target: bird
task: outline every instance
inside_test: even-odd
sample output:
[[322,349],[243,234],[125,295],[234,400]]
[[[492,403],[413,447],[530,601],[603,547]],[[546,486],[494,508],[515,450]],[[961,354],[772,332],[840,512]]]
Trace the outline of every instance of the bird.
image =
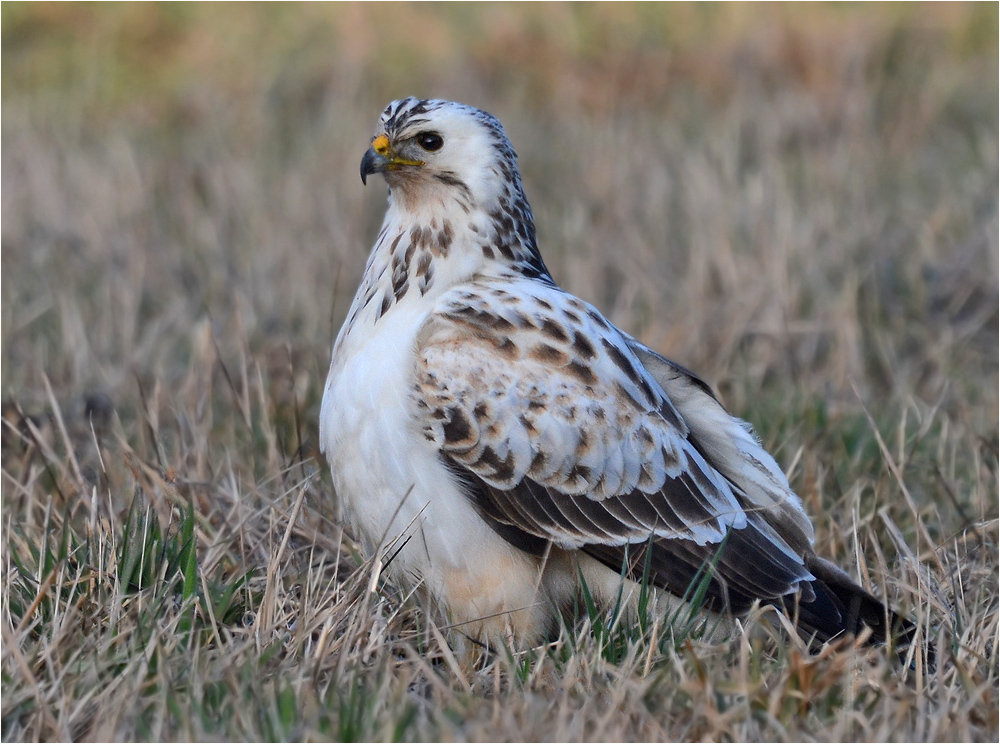
[[350,309],[334,343],[320,414],[320,444],[348,522],[367,550],[401,586],[411,588],[455,630],[478,645],[536,644],[558,631],[561,616],[586,590],[593,603],[606,608],[647,581],[667,612],[690,606],[697,585],[703,610],[730,629],[756,605],[769,605],[795,619],[799,632],[817,644],[868,630],[871,642],[909,645],[917,628],[856,583],[844,570],[814,553],[815,529],[783,472],[748,424],[730,414],[708,384],[684,367],[663,357],[608,321],[598,309],[558,286],[538,250],[533,215],[522,186],[515,152],[498,118],[480,109],[449,101],[411,97],[391,102],[382,112],[360,166],[362,183],[379,173],[388,185],[388,208]]

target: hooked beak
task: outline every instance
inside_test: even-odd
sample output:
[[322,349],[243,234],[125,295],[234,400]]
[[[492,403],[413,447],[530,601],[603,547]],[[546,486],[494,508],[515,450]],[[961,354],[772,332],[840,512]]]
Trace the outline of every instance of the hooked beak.
[[384,172],[389,161],[370,147],[365,153],[361,162],[360,171],[361,179],[364,185],[367,185],[367,176],[377,173]]
[[374,138],[371,145],[364,155],[361,162],[360,171],[362,182],[366,185],[368,176],[377,173],[383,173],[390,170],[396,170],[405,166],[419,166],[425,163],[420,160],[410,160],[394,155],[391,150],[388,138],[384,133]]

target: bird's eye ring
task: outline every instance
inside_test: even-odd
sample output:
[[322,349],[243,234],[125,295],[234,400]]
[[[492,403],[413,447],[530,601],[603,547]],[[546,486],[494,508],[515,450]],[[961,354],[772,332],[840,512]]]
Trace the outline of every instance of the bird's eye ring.
[[438,134],[433,132],[426,132],[417,136],[417,141],[421,148],[429,152],[435,152],[439,150],[443,147],[444,141],[442,137]]

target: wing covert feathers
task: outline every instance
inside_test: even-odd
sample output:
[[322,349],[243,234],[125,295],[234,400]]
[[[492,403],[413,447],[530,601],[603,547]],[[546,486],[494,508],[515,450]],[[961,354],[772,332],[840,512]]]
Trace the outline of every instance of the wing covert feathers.
[[913,639],[914,627],[891,613],[838,569],[812,554],[813,528],[784,475],[745,424],[729,415],[704,383],[682,367],[659,356],[606,322],[595,309],[549,285],[477,282],[444,295],[418,335],[414,399],[419,427],[484,520],[511,545],[540,556],[549,544],[582,551],[616,571],[640,579],[648,556],[651,582],[683,597],[705,570],[711,574],[705,601],[715,610],[743,613],[759,600],[795,612],[802,628],[823,641],[870,626],[879,642],[891,635],[887,621],[904,644]]
[[[465,468],[500,493],[511,492],[521,483],[532,483],[511,500],[509,515],[516,511],[561,546],[576,548],[591,542],[624,543],[644,540],[651,534],[667,539],[690,539],[699,544],[718,543],[729,528],[743,528],[748,519],[729,482],[706,462],[673,404],[625,344],[620,333],[589,306],[551,287],[539,286],[532,295],[485,284],[445,295],[418,338],[415,400],[423,435],[448,459]],[[526,495],[534,487],[546,491],[548,512],[540,512]]]
[[812,547],[814,536],[812,524],[777,464],[761,445],[748,425],[730,415],[718,401],[706,384],[687,370],[643,346],[630,338],[629,345],[677,408],[709,462],[732,483],[736,486],[746,507],[761,512],[769,525],[800,555]]

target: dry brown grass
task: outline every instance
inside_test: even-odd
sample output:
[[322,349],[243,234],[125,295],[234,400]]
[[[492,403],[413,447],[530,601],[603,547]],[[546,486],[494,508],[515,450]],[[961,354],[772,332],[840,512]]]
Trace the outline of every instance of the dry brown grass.
[[[998,733],[998,108],[996,6],[818,6],[286,7],[23,5],[3,4],[2,316],[3,446],[3,740],[72,739],[996,740]],[[374,119],[388,100],[411,93],[464,100],[498,114],[517,148],[548,265],[563,286],[602,307],[617,324],[714,382],[733,411],[751,420],[786,469],[817,525],[818,548],[922,623],[941,660],[936,671],[899,666],[880,651],[841,645],[814,655],[774,623],[751,617],[745,634],[713,646],[661,619],[603,632],[601,617],[571,618],[550,646],[464,665],[420,605],[381,579],[338,525],[337,499],[315,447],[318,410],[333,335],[346,310],[385,205],[380,189],[362,189],[356,169]]]

